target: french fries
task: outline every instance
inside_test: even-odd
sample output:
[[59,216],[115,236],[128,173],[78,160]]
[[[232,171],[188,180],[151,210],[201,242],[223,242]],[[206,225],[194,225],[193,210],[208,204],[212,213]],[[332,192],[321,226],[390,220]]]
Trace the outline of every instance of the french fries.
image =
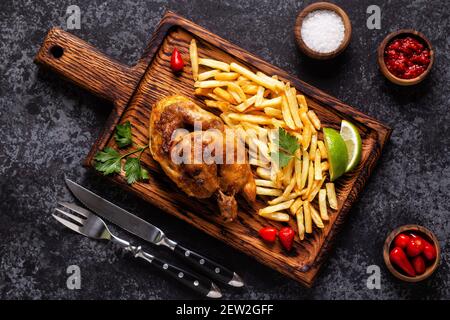
[[217,69],[227,72],[231,71],[230,70],[230,65],[224,62],[218,61],[219,60],[201,58],[198,61],[199,65],[202,65]]
[[196,42],[194,38],[191,41],[189,50],[190,54],[191,65],[193,76],[194,81],[197,81],[198,79],[199,65],[198,58],[198,54]]
[[231,81],[236,80],[239,76],[239,74],[234,72],[221,72],[217,70],[218,71],[214,76],[215,80],[224,81]]
[[[232,128],[238,132],[239,139],[244,143],[247,149],[249,162],[255,173],[256,194],[268,204],[258,210],[258,216],[275,221],[288,222],[291,216],[297,221],[289,225],[297,226],[299,239],[304,240],[307,235],[324,228],[326,222],[330,221],[330,208],[336,210],[338,205],[334,183],[328,181],[329,171],[328,153],[323,140],[321,121],[314,110],[309,109],[306,98],[287,82],[275,75],[271,76],[259,71],[255,72],[242,65],[233,62],[229,63],[200,56],[194,38],[189,47],[194,84],[195,95],[204,98],[205,106],[219,110],[221,118],[227,127]],[[289,155],[290,160],[285,157],[282,164],[273,160],[273,154],[282,150],[278,134],[281,127],[286,133],[295,138],[299,147]]]
[[327,221],[329,220],[329,217],[327,212],[326,197],[326,189],[321,189],[319,192],[319,198],[318,203],[319,201],[319,207],[320,215],[322,220]]
[[[218,70],[211,70],[209,71],[208,71],[198,74],[197,80],[199,81],[203,81],[208,79],[211,78],[215,77],[215,75],[220,73],[220,71]],[[216,80],[218,80],[217,78]]]
[[331,208],[336,210],[338,208],[337,204],[337,200],[336,196],[334,183],[326,183],[326,188],[328,201]]
[[290,216],[288,214],[280,212],[273,212],[271,213],[257,213],[261,216],[268,219],[276,221],[285,222],[289,221],[290,220]]
[[269,206],[259,210],[259,212],[260,214],[265,213],[270,213],[284,210],[289,209],[292,204],[293,204],[294,200],[289,200],[275,205]]

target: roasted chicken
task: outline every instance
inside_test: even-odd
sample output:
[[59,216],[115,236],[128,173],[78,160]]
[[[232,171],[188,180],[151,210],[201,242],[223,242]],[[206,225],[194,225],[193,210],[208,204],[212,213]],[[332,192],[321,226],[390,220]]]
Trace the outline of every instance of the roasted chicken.
[[[150,150],[153,157],[161,166],[170,179],[175,182],[178,187],[191,197],[200,198],[216,197],[221,214],[225,221],[232,221],[237,215],[237,203],[234,195],[240,192],[250,202],[254,202],[256,195],[256,185],[248,162],[237,161],[237,138],[233,135],[228,134],[221,119],[213,114],[204,110],[186,97],[180,96],[171,96],[161,100],[153,107],[150,119]],[[202,127],[199,131],[195,126]],[[228,146],[234,146],[231,150]]]

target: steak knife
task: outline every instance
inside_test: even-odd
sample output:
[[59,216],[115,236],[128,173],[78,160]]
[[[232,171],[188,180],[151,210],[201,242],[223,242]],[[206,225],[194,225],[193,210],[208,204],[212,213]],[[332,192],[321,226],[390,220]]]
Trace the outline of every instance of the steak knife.
[[147,241],[156,245],[162,245],[169,248],[184,260],[190,264],[199,271],[216,280],[234,287],[240,287],[244,286],[242,279],[236,273],[209,259],[192,250],[186,248],[174,241],[168,238],[161,229],[110,202],[71,180],[66,178],[65,180],[68,187],[78,200],[79,200],[87,207],[95,212],[99,215],[127,231]]

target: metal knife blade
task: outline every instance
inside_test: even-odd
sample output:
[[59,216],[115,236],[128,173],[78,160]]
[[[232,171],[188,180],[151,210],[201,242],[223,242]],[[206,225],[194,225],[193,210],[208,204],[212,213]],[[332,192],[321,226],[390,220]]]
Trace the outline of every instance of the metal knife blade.
[[66,182],[69,188],[76,197],[78,199],[87,207],[102,217],[119,226],[127,231],[152,243],[158,244],[165,236],[162,230],[142,219],[127,211],[104,199],[87,189],[69,179],[65,178]]
[[106,200],[78,184],[66,178],[66,182],[69,188],[75,196],[87,207],[102,217],[133,234],[145,240],[157,245],[162,245],[168,247],[176,254],[190,264],[213,279],[220,281],[234,287],[243,287],[244,283],[239,275],[216,262],[207,258],[196,252],[185,247],[170,239],[157,227],[125,210]]

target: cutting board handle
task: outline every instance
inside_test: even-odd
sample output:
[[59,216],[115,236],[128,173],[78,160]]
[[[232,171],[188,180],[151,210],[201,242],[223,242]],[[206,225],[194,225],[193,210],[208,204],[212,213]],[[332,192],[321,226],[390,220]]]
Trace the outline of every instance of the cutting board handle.
[[35,62],[52,70],[61,75],[62,77],[71,81],[96,95],[115,103],[121,103],[126,104],[138,82],[140,77],[133,68],[124,65],[108,57],[86,42],[75,36],[58,28],[52,28],[48,33],[38,53],[35,58]]

